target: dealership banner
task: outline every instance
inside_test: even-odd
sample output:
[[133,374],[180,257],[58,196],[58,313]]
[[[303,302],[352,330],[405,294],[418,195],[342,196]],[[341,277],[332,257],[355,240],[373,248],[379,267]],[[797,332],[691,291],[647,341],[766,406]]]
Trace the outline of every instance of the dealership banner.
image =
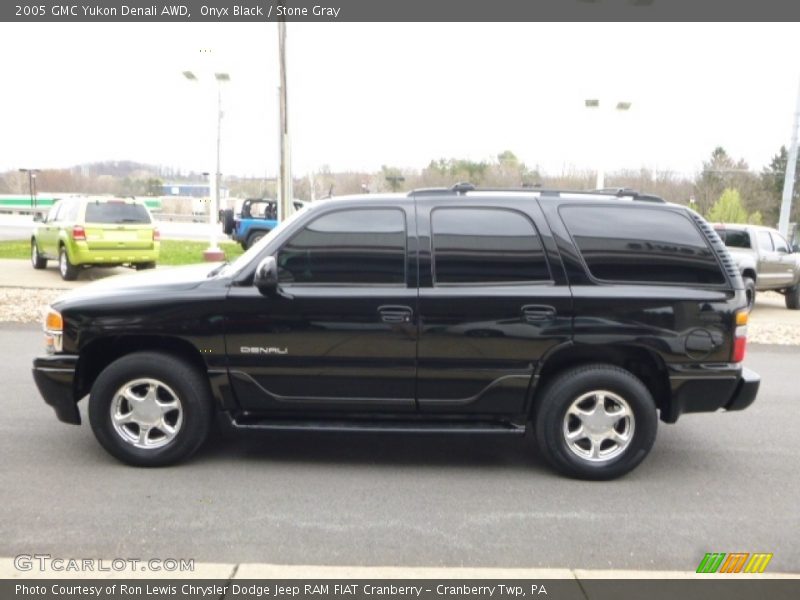
[[640,579],[470,580],[466,579],[446,580],[427,579],[361,580],[340,579],[324,580],[254,580],[80,579],[25,579],[0,580],[0,599],[80,600],[87,599],[120,600],[168,599],[181,600],[255,600],[269,598],[292,600],[380,600],[384,599],[455,600],[507,600],[520,598],[558,600],[651,600],[670,599],[693,600],[795,600],[800,594],[800,579],[760,579],[712,576],[706,579]]
[[[789,0],[491,0],[486,2],[457,0],[271,0],[235,2],[224,0],[185,0],[177,2],[166,2],[159,0],[97,0],[77,3],[66,0],[4,1],[0,5],[0,21],[23,22],[259,22],[282,20],[289,22],[377,22],[381,21],[422,22],[485,22],[626,21],[635,22],[670,21],[675,22],[800,21],[800,2]],[[692,42],[676,35],[675,43],[684,44]]]

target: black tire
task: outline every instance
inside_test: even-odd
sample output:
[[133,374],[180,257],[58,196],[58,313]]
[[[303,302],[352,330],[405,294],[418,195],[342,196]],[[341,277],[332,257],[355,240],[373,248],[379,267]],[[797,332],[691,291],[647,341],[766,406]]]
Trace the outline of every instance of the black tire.
[[38,245],[34,237],[31,241],[31,261],[33,269],[45,269],[47,265],[47,259],[41,256],[39,252]]
[[[589,480],[608,480],[624,475],[641,463],[654,444],[658,421],[655,403],[647,387],[629,371],[608,364],[593,364],[565,370],[554,377],[539,394],[535,415],[535,436],[541,453],[554,468],[567,476]],[[603,392],[603,414],[599,417],[607,421],[598,427],[610,427],[621,434],[627,434],[629,441],[622,443],[606,439],[597,442],[598,456],[592,458],[583,454],[592,454],[596,444],[587,436],[585,440],[579,435],[570,443],[566,440],[569,430],[583,431],[584,423],[574,414],[576,408],[586,411],[587,416],[593,413],[584,403],[594,403],[594,410],[598,406],[600,397],[593,392]],[[611,424],[607,406],[619,408],[626,404],[631,417],[623,417]],[[587,399],[579,403],[582,396]]]
[[[115,361],[103,370],[92,387],[89,400],[89,416],[92,429],[98,441],[112,455],[121,461],[134,466],[155,467],[176,463],[191,456],[208,437],[213,415],[211,394],[208,382],[197,369],[172,355],[155,352],[141,352],[125,356]],[[136,436],[140,430],[135,422],[124,423],[119,431],[112,422],[112,412],[118,405],[115,399],[123,388],[141,380],[158,383],[158,393],[162,400],[169,399],[173,394],[178,400],[179,408],[170,413],[161,415],[162,419],[173,419],[170,425],[176,430],[171,439],[155,424],[145,435],[145,445],[152,442],[154,447],[137,447],[129,435]],[[130,387],[141,397],[141,391],[149,390],[149,383],[142,383],[138,392],[136,386]],[[134,409],[128,404],[129,414],[134,414]],[[129,400],[120,400],[123,406]],[[141,399],[147,400],[147,394]]]
[[785,302],[787,309],[796,310],[800,309],[800,284],[797,284],[787,289],[785,295]]
[[753,309],[755,303],[756,295],[756,285],[754,280],[748,277],[744,277],[743,280],[748,304],[747,305],[747,310],[750,311]]
[[234,211],[231,209],[226,209],[221,212],[221,219],[223,227],[223,231],[226,235],[230,235],[234,229]]
[[142,270],[153,269],[156,267],[156,263],[152,261],[151,262],[137,263],[136,262],[133,266],[137,271]]
[[63,280],[68,281],[73,281],[77,279],[79,272],[79,267],[71,263],[67,252],[65,246],[61,245],[59,251],[59,271]]
[[261,230],[250,233],[248,236],[246,245],[246,249],[250,248],[263,238],[270,231],[266,230]]

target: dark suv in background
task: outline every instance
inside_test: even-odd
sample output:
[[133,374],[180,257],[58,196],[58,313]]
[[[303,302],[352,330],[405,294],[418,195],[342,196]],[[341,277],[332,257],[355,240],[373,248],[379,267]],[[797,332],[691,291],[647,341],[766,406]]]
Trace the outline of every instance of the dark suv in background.
[[575,478],[608,479],[627,473],[643,460],[655,441],[658,418],[672,424],[684,413],[744,409],[755,400],[760,378],[744,367],[747,314],[743,280],[718,236],[700,216],[684,207],[628,191],[616,194],[535,190],[480,190],[461,184],[453,188],[420,190],[404,195],[344,197],[315,203],[295,214],[230,265],[193,267],[105,280],[68,293],[51,306],[45,325],[49,354],[34,361],[34,376],[41,393],[63,422],[81,423],[77,402],[89,393],[88,419],[100,443],[117,458],[133,465],[164,465],[188,457],[205,441],[214,418],[233,429],[508,434],[534,432],[541,454],[558,470]]

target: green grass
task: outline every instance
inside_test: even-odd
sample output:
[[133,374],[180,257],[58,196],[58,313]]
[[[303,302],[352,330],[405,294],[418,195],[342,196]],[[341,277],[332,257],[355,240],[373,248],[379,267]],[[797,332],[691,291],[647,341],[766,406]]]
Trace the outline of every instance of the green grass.
[[[167,265],[181,265],[203,263],[203,251],[208,248],[208,242],[172,240],[162,240],[158,264]],[[11,241],[0,241],[0,258],[7,259],[28,259],[30,255],[30,242],[26,240],[15,240]],[[227,260],[231,261],[243,253],[241,245],[230,242],[221,242],[219,246],[225,253]]]

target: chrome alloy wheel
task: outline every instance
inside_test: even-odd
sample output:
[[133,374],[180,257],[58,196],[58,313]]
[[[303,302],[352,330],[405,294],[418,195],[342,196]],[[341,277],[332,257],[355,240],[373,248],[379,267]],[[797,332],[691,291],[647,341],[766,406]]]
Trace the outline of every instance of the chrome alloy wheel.
[[62,250],[59,256],[59,268],[62,278],[66,278],[68,270],[68,266],[66,250]]
[[621,396],[606,390],[596,390],[584,394],[575,399],[566,412],[563,422],[563,435],[569,450],[582,459],[595,463],[606,462],[622,454],[630,444],[633,438],[635,421],[631,407]]
[[148,378],[132,380],[126,383],[115,393],[110,408],[111,422],[116,433],[126,442],[140,449],[153,449],[163,447],[174,439],[180,430],[183,420],[183,409],[180,399],[170,387],[158,380]]

